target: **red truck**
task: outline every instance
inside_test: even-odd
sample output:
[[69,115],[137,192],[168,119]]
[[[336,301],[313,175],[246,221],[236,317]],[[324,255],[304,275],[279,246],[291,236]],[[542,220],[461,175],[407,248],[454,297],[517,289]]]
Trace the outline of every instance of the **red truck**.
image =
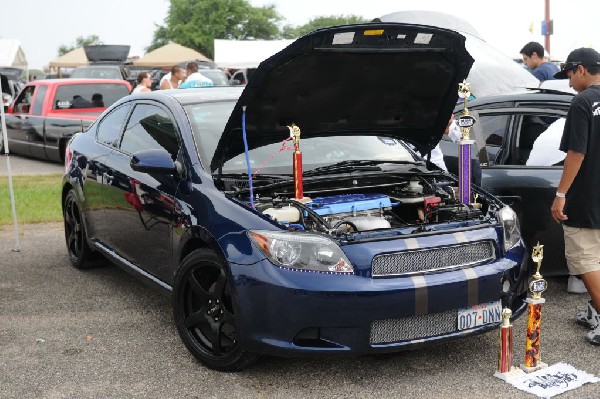
[[[66,144],[73,134],[84,130],[108,107],[118,100],[131,92],[131,86],[126,80],[96,79],[53,79],[33,81],[25,85],[5,115],[8,141],[10,153],[14,153],[63,163]],[[3,138],[0,142],[0,152],[4,152],[4,143]]]

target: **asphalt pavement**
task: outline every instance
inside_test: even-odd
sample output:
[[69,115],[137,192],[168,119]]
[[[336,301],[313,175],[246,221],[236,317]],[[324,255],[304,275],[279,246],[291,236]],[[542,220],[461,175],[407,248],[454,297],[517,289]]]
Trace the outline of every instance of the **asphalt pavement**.
[[[14,252],[16,242],[12,225],[0,226],[0,398],[284,398],[320,399],[330,398],[534,398],[493,376],[497,366],[498,346],[498,330],[426,348],[393,354],[339,359],[298,359],[265,357],[257,364],[242,372],[222,373],[205,368],[190,355],[179,338],[173,322],[170,300],[108,262],[104,267],[83,271],[71,268],[67,256],[61,223],[19,225],[20,252]],[[589,296],[566,294],[566,278],[548,278],[549,287],[542,310],[541,358],[550,365],[563,361],[580,370],[600,376],[600,348],[589,345],[584,339],[585,329],[573,323],[575,311],[584,306]],[[522,363],[524,358],[526,319],[524,315],[514,322],[514,364]],[[588,384],[557,398],[600,398],[600,384]]]
[[[8,176],[9,167],[12,175],[23,174],[53,174],[57,173],[59,174],[64,173],[65,168],[63,164],[55,162],[45,161],[9,153],[8,155],[4,154],[0,157],[0,176]],[[0,184],[5,184],[5,180],[0,180]]]

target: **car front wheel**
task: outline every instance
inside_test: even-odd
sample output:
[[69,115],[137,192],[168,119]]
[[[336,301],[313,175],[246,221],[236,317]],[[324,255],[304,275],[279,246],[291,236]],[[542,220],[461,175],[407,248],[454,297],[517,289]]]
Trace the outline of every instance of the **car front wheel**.
[[240,370],[252,364],[258,359],[258,355],[246,352],[240,346],[237,335],[230,284],[225,273],[225,269],[220,260],[214,252],[206,249],[199,249],[190,253],[182,262],[176,277],[173,296],[173,308],[175,322],[182,340],[190,352],[202,363],[210,368],[221,371],[231,371]]

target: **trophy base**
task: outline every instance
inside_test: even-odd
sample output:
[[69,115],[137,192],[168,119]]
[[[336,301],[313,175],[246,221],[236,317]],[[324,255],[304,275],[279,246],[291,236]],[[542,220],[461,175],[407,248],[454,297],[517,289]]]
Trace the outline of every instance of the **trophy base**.
[[521,370],[522,370],[526,373],[530,373],[548,367],[548,366],[546,363],[540,362],[537,366],[529,367],[522,364],[520,366]]
[[309,197],[304,197],[302,198],[293,198],[293,200],[304,204],[311,202],[313,200]]
[[510,371],[501,373],[503,372],[495,371],[494,376],[504,381],[508,381],[516,377],[519,377],[525,375],[525,372],[519,368],[512,366]]

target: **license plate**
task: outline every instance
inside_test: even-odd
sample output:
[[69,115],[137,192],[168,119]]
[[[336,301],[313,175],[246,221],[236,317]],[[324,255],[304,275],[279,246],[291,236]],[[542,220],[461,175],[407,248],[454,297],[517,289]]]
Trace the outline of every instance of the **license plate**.
[[502,315],[501,313],[502,309],[500,300],[458,309],[457,321],[458,325],[458,330],[463,330],[485,325],[497,323],[502,321]]

